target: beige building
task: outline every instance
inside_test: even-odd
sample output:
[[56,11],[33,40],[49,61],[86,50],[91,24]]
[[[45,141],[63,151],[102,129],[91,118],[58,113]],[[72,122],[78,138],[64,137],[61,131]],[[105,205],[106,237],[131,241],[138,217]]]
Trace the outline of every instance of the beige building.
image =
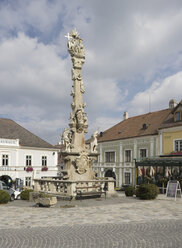
[[[164,126],[174,114],[176,110],[175,104],[171,104],[171,100],[168,109],[166,109],[137,116],[132,117],[128,117],[128,113],[124,113],[124,120],[107,130],[103,132],[101,132],[98,138],[99,145],[98,148],[99,155],[98,162],[94,164],[94,168],[100,177],[107,176],[113,176],[116,180],[116,186],[119,187],[123,185],[134,184],[136,183],[136,179],[137,173],[135,166],[135,161],[142,160],[149,158],[154,158],[160,155],[161,145],[163,143],[162,154],[166,151],[167,153],[167,146],[172,144],[166,145],[165,139],[169,139],[169,130],[174,130],[173,137],[172,139],[174,140],[174,135],[176,140],[182,140],[181,132],[182,124],[180,119],[177,124],[172,123],[170,129],[161,129],[165,127]],[[161,142],[161,135],[163,136]],[[174,141],[173,146],[174,148]]]

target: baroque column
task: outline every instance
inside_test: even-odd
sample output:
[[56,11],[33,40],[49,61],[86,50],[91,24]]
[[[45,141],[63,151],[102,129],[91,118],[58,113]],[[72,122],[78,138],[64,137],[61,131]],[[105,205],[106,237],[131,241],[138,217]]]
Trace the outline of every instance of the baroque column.
[[96,139],[97,133],[95,132],[92,137],[91,148],[86,148],[85,144],[84,135],[88,130],[88,117],[84,109],[86,105],[83,101],[83,95],[85,91],[82,76],[82,66],[85,60],[85,53],[82,40],[75,28],[66,36],[68,39],[68,50],[71,56],[72,64],[72,78],[73,82],[71,94],[72,98],[72,102],[71,105],[72,111],[70,114],[69,128],[65,128],[64,132],[62,136],[63,143],[65,144],[65,149],[62,153],[63,158],[64,162],[67,172],[67,179],[72,180],[90,180],[94,178],[94,174],[91,164],[92,160],[96,158],[96,151],[97,141]]

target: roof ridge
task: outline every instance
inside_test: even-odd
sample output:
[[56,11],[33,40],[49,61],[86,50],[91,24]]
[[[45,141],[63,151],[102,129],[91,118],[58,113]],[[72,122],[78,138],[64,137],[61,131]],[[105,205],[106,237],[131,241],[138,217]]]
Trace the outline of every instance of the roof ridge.
[[22,128],[29,133],[39,139],[43,141],[44,142],[45,142],[49,145],[53,146],[53,145],[44,140],[38,136],[27,129],[22,126],[18,123],[11,119],[8,120],[10,120],[16,124],[20,127]]
[[151,112],[147,113],[134,116],[128,118],[124,120],[123,120],[109,128],[104,131],[103,132],[103,133],[106,132],[112,128],[113,128],[125,121],[126,121],[133,118],[137,118],[142,116],[146,116],[146,115],[155,113],[165,111],[170,110],[170,108],[166,108],[168,109],[164,109]]
[[4,138],[8,138],[13,139],[15,138],[20,140],[20,144],[23,146],[35,147],[44,148],[54,148],[52,144],[49,143],[30,131],[25,128],[15,121],[11,119],[7,118],[0,118],[0,137]]

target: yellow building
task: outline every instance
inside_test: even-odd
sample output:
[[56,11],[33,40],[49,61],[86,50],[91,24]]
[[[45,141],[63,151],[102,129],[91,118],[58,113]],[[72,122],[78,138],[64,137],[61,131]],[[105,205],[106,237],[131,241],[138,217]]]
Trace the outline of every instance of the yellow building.
[[[160,187],[166,187],[168,180],[178,180],[182,187],[182,100],[178,105],[174,99],[169,102],[169,113],[162,123],[158,129],[158,156],[152,158],[148,158],[144,160],[140,160],[135,163],[137,171],[137,184],[139,184],[146,181],[146,179],[155,183]],[[140,173],[141,170],[144,173]]]
[[163,123],[159,129],[159,135],[158,139],[159,143],[159,155],[173,155],[177,154],[178,155],[182,155],[182,101],[177,105],[175,106],[175,102],[176,101],[172,100],[169,102],[173,101],[174,103],[172,106],[174,106],[174,107],[171,112],[167,118]]

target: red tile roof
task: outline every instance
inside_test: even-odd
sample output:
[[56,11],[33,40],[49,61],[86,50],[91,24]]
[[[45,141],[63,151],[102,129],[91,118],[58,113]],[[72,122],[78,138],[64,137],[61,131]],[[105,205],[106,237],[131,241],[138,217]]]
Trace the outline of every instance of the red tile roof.
[[114,141],[115,140],[125,139],[150,135],[156,135],[161,125],[164,121],[170,114],[171,113],[171,109],[164,109],[166,110],[162,110],[145,114],[128,118],[128,119],[124,120],[107,130],[103,132],[102,133],[102,138],[100,135],[98,138],[98,142]]

